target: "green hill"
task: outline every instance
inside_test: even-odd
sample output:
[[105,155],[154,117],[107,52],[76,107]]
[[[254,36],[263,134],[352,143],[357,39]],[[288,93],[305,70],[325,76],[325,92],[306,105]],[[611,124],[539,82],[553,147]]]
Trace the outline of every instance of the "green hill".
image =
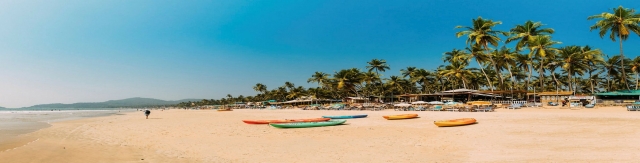
[[133,107],[145,107],[160,106],[173,105],[177,104],[181,102],[194,101],[199,101],[199,99],[187,99],[175,101],[168,101],[150,98],[143,98],[138,97],[134,98],[131,98],[119,100],[112,100],[103,102],[85,103],[62,104],[60,103],[35,105],[30,107],[25,108],[112,108]]

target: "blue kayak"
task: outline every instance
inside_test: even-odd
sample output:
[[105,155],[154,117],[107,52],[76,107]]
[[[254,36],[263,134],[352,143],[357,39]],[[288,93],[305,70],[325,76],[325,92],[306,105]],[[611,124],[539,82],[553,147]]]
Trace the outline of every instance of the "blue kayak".
[[364,118],[368,116],[366,115],[342,115],[340,116],[321,116],[324,118],[339,119],[345,119],[360,118]]

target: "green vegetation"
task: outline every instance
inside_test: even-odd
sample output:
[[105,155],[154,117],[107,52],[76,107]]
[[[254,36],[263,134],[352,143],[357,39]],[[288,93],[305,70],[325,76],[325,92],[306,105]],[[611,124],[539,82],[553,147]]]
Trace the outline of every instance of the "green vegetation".
[[[548,28],[540,22],[528,21],[513,27],[507,31],[500,31],[495,28],[503,22],[478,17],[472,20],[470,26],[455,26],[461,30],[455,33],[456,37],[467,36],[464,48],[451,50],[443,53],[444,64],[433,70],[411,67],[401,70],[402,76],[391,76],[384,78],[382,73],[391,67],[382,59],[374,59],[368,62],[364,72],[358,68],[345,69],[329,74],[322,72],[315,72],[306,82],[318,84],[317,88],[294,87],[293,83],[287,82],[282,86],[269,90],[264,84],[258,83],[252,88],[259,93],[255,96],[239,97],[228,96],[219,100],[206,100],[210,103],[224,104],[236,102],[275,100],[282,101],[290,100],[305,96],[311,96],[316,98],[337,99],[353,96],[365,97],[374,96],[389,96],[414,93],[432,93],[452,89],[463,88],[483,90],[525,90],[530,92],[537,91],[575,91],[576,93],[593,94],[598,92],[628,89],[632,86],[639,87],[640,56],[632,60],[624,57],[622,44],[633,32],[640,37],[640,15],[635,10],[621,7],[613,8],[613,13],[604,12],[600,14],[587,17],[587,20],[598,20],[590,29],[599,31],[600,38],[609,33],[612,41],[620,40],[620,54],[605,55],[601,50],[588,45],[566,45],[553,39],[554,29]],[[628,82],[634,79],[628,78],[628,72],[634,73],[636,82]],[[473,59],[478,68],[470,68],[469,64]],[[537,76],[533,75],[536,70]]]

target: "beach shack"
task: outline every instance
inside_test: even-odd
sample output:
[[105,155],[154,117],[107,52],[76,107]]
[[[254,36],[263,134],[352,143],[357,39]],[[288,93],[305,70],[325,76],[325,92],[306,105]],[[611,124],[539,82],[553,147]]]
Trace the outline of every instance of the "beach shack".
[[[551,92],[543,92],[537,93],[536,98],[539,98],[541,102],[545,104],[550,102],[561,103],[562,100],[568,99],[575,94],[571,91],[553,91]],[[581,97],[583,96],[576,96],[576,98]]]
[[595,95],[598,101],[601,101],[601,104],[607,106],[620,106],[625,105],[632,104],[638,100],[640,100],[640,90],[617,90],[619,91],[615,91],[605,92],[595,93]]

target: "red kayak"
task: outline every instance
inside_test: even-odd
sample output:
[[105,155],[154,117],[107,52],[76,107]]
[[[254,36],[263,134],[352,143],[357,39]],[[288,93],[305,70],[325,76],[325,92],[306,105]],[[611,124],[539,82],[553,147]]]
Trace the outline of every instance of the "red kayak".
[[285,123],[304,122],[318,122],[327,121],[331,119],[329,118],[314,118],[310,119],[294,119],[276,120],[241,120],[245,123],[250,124],[261,124],[278,123]]

